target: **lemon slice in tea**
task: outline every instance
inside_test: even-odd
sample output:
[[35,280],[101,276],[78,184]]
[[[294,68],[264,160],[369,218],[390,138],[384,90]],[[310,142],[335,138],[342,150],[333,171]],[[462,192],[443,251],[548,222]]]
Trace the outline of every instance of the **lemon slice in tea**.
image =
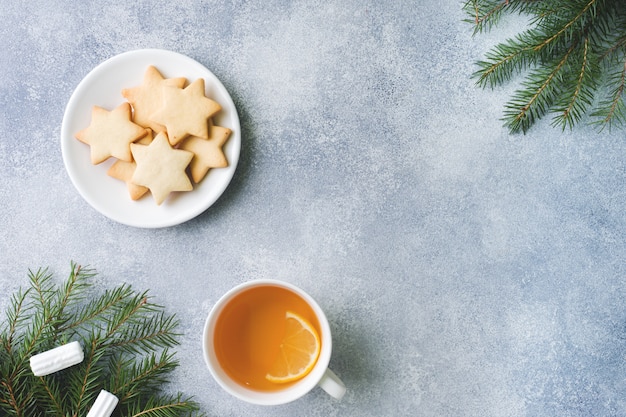
[[298,314],[288,311],[285,316],[286,322],[286,329],[285,334],[280,346],[280,351],[276,360],[266,375],[266,379],[275,383],[285,383],[297,380],[308,374],[314,367],[321,349],[320,339],[316,330],[310,323]]

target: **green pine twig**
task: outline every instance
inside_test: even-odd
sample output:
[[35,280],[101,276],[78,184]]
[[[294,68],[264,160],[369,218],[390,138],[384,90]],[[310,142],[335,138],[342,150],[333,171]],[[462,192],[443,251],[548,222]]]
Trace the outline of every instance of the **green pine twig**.
[[553,126],[561,126],[563,130],[567,127],[573,128],[575,124],[583,118],[585,114],[592,105],[594,98],[594,92],[597,88],[598,67],[595,58],[589,54],[589,38],[583,40],[584,45],[582,49],[577,49],[575,52],[581,55],[572,61],[579,66],[575,68],[569,68],[565,75],[568,77],[564,83],[560,93],[557,97],[554,108],[556,113],[553,122]]
[[130,361],[120,356],[112,358],[111,368],[115,370],[110,379],[110,385],[108,391],[115,394],[122,402],[136,398],[149,393],[167,382],[167,375],[177,367],[178,363],[175,359],[173,354],[165,349],[158,355],[154,353],[140,361]]
[[538,68],[531,72],[523,84],[523,89],[517,90],[512,98],[507,105],[504,117],[505,125],[513,132],[521,131],[526,132],[532,124],[548,112],[548,109],[552,107],[557,97],[557,93],[561,87],[563,76],[562,72],[574,48],[572,47],[562,59],[549,65]]
[[607,126],[611,127],[611,122],[614,121],[621,124],[626,124],[626,106],[623,99],[626,86],[626,59],[624,59],[621,70],[617,70],[610,74],[609,75],[611,85],[613,85],[613,89],[608,92],[607,97],[604,98],[599,107],[592,115],[598,118],[598,123],[602,129]]
[[190,417],[193,415],[190,410],[193,403],[191,399],[183,396],[182,394],[175,395],[165,395],[150,397],[147,402],[136,401],[134,402],[130,401],[126,404],[122,405],[122,414],[126,416],[135,417]]
[[529,16],[529,28],[512,38],[500,42],[485,54],[485,58],[477,62],[477,71],[473,74],[479,86],[492,88],[505,83],[520,75],[523,79],[520,86],[506,104],[503,121],[512,133],[526,132],[540,119],[549,114],[553,116],[552,124],[563,129],[572,128],[587,117],[602,127],[626,124],[624,97],[624,82],[626,75],[626,4],[621,0],[468,0],[464,7],[469,17],[466,21],[473,23],[475,34],[490,30],[500,23],[506,14],[521,13]]
[[[154,304],[147,292],[138,293],[126,284],[100,294],[92,294],[91,281],[96,272],[72,263],[70,277],[57,287],[52,275],[45,268],[29,272],[29,287],[12,295],[0,328],[0,415],[29,417],[50,416],[76,417],[86,415],[101,389],[105,389],[121,398],[113,416],[200,416],[199,406],[192,400],[179,393],[172,396],[163,391],[169,377],[179,364],[171,348],[178,344],[176,330],[178,323],[173,315],[166,314],[162,306]],[[35,377],[30,369],[29,359],[32,355],[73,340],[78,340],[83,347],[84,360],[79,364],[47,376]]]

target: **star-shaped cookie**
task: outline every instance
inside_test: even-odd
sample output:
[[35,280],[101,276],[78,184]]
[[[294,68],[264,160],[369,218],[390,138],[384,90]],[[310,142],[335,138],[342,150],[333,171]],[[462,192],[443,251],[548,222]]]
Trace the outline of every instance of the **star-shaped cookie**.
[[[130,196],[132,200],[137,200],[147,193],[149,189],[143,186],[134,184],[131,180],[136,168],[136,162],[130,162],[118,160],[112,164],[107,173],[110,176],[125,182]],[[145,145],[149,145],[152,141],[152,131],[147,128],[147,135],[140,139],[134,143]]]
[[160,131],[149,146],[137,144],[131,144],[131,150],[137,165],[131,179],[132,183],[146,187],[150,190],[157,204],[161,204],[172,191],[189,191],[193,189],[191,182],[186,173],[186,168],[193,157],[192,152],[172,148],[168,140],[167,134]]
[[222,108],[219,104],[205,96],[205,86],[204,79],[199,78],[183,89],[170,86],[163,86],[163,105],[158,111],[153,114],[152,119],[157,122],[166,126],[170,144],[175,145],[179,143],[184,138],[191,135],[208,139],[208,120]]
[[163,86],[171,86],[177,88],[182,88],[186,82],[186,78],[182,77],[165,79],[155,66],[150,65],[145,71],[143,81],[141,85],[131,88],[126,88],[122,90],[122,96],[128,100],[133,108],[133,121],[142,126],[150,128],[157,133],[165,130],[165,126],[154,121],[151,117],[163,105]]
[[136,124],[131,121],[131,107],[129,103],[125,102],[112,111],[108,111],[101,107],[95,105],[92,109],[92,117],[90,125],[76,134],[76,138],[82,142],[90,146],[91,160],[92,164],[99,164],[112,156],[121,160],[127,161],[131,161],[132,157],[129,144],[146,135],[146,129]]
[[199,183],[205,176],[210,168],[217,168],[229,166],[223,151],[223,147],[231,133],[231,129],[209,123],[209,138],[206,139],[195,136],[190,136],[183,140],[178,148],[194,152],[194,157],[190,164],[190,171],[192,178],[195,183]]

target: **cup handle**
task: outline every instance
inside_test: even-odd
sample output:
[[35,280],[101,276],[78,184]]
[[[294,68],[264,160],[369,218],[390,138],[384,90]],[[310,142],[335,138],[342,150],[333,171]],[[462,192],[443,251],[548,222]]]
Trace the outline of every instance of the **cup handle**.
[[324,374],[318,385],[331,396],[339,400],[343,397],[346,391],[345,385],[335,373],[331,370],[327,369]]

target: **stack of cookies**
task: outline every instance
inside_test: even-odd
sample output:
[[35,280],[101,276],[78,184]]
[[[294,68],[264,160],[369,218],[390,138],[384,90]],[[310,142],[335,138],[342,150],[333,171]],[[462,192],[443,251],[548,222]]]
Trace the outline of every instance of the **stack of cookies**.
[[93,107],[90,125],[75,135],[78,140],[90,146],[91,164],[99,164],[110,158],[116,159],[107,172],[112,177],[126,182],[130,197],[135,201],[150,192],[158,205],[164,202],[172,192],[191,191],[206,175],[210,169],[229,166],[223,148],[232,130],[213,124],[213,116],[221,110],[220,104],[205,96],[205,80],[200,78],[188,84],[185,78],[164,78],[155,66],[149,66],[146,70],[142,85],[131,88],[123,89],[121,93],[127,101],[110,111],[98,106]]

